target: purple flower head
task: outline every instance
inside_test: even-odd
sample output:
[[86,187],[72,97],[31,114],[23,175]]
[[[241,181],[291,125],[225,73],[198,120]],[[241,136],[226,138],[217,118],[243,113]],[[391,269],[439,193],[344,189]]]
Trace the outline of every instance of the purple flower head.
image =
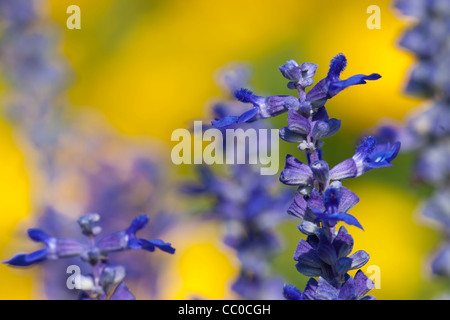
[[303,89],[310,86],[315,82],[313,78],[315,74],[316,70],[318,66],[312,63],[303,63],[299,66],[296,61],[292,60],[287,61],[289,62],[278,68],[284,77],[290,81],[288,84],[288,88],[293,89],[297,89],[297,87],[301,87]]
[[331,60],[330,67],[327,77],[318,82],[306,95],[306,99],[311,102],[312,106],[317,108],[323,106],[327,100],[333,97],[343,90],[351,86],[361,84],[365,84],[367,80],[376,80],[381,78],[380,74],[373,73],[369,75],[357,74],[345,80],[340,80],[340,75],[347,65],[347,58],[342,54],[338,54]]
[[93,270],[93,274],[78,274],[72,280],[73,288],[82,291],[80,299],[91,299],[104,300],[109,298],[114,299],[134,299],[134,297],[123,282],[126,273],[125,266],[108,264],[108,253],[128,249],[143,249],[149,251],[154,251],[156,247],[168,253],[174,253],[175,249],[171,245],[160,240],[148,240],[136,238],[135,233],[146,225],[149,217],[143,215],[136,217],[126,230],[114,233],[97,242],[95,238],[101,230],[96,224],[99,220],[99,214],[88,214],[77,219],[83,234],[89,239],[87,245],[71,239],[61,239],[50,236],[38,229],[29,229],[28,234],[33,241],[45,243],[45,248],[28,254],[19,254],[4,263],[14,266],[25,267],[48,259],[53,260],[67,258],[79,257],[81,261],[89,263]]
[[149,220],[148,216],[144,215],[140,215],[135,218],[127,229],[122,231],[116,232],[101,239],[97,244],[98,248],[103,252],[109,253],[107,252],[120,251],[130,249],[141,249],[153,252],[155,247],[165,252],[173,254],[176,250],[170,244],[158,239],[152,240],[140,239],[136,237],[136,232],[145,227]]
[[[292,109],[288,111],[288,126],[281,129],[280,132],[280,138],[291,143],[303,143],[309,145],[305,148],[314,148],[321,143],[320,140],[327,138],[335,134],[340,129],[341,121],[337,119],[320,118],[312,121],[300,113]],[[312,141],[316,141],[315,145]]]
[[116,288],[112,295],[111,294],[110,300],[135,300],[136,298],[130,291],[123,281],[116,287]]
[[330,170],[330,179],[334,180],[338,180],[357,177],[373,169],[378,168],[392,166],[391,161],[396,158],[400,149],[400,141],[393,144],[389,142],[383,144],[377,144],[376,139],[371,136],[363,139],[359,145],[354,156],[338,164]]
[[[317,83],[307,94],[304,89],[312,84],[317,65],[311,64],[299,65],[292,59],[279,68],[283,76],[290,81],[287,86],[298,91],[299,99],[286,96],[259,97],[244,88],[236,92],[235,96],[239,101],[252,104],[254,108],[237,117],[223,117],[215,126],[224,126],[235,123],[250,122],[258,119],[271,117],[283,112],[288,111],[287,126],[280,130],[280,138],[288,142],[297,143],[300,150],[305,152],[306,164],[287,154],[284,167],[278,179],[284,184],[297,186],[297,191],[287,213],[303,220],[297,229],[308,237],[300,241],[294,254],[297,270],[304,275],[310,277],[319,277],[319,282],[311,278],[303,292],[290,285],[285,286],[284,295],[286,299],[362,299],[371,287],[362,287],[361,278],[368,278],[360,271],[354,279],[346,272],[361,268],[369,260],[369,256],[363,249],[350,254],[353,247],[353,239],[342,225],[338,232],[335,227],[339,221],[363,229],[358,220],[347,212],[360,200],[357,196],[341,185],[340,179],[357,176],[374,168],[389,166],[397,154],[400,144],[377,144],[374,138],[369,138],[362,141],[353,157],[336,166],[331,171],[327,162],[322,159],[323,139],[334,135],[340,128],[341,124],[340,120],[329,117],[324,105],[326,101],[349,86],[366,83],[366,80],[375,80],[380,78],[379,74],[363,75],[356,75],[341,81],[340,76],[347,64],[345,56],[341,54],[333,58],[326,78]],[[253,289],[258,281],[241,277],[238,287],[242,288],[246,282]],[[252,199],[258,199],[256,208],[268,201],[262,193],[252,195]],[[227,242],[236,247],[240,247],[238,236]],[[228,203],[227,207],[236,213],[239,206]],[[254,270],[258,264],[253,261],[246,270]],[[285,102],[292,99],[296,102],[286,107]],[[242,262],[252,260],[240,254]],[[246,253],[252,256],[253,248]],[[212,182],[212,189],[217,188]],[[270,99],[276,99],[274,104]]]
[[26,267],[45,260],[48,259],[55,259],[79,256],[83,253],[86,248],[84,245],[74,240],[54,238],[48,235],[44,232],[38,229],[28,229],[28,235],[34,242],[41,242],[45,244],[45,248],[28,254],[19,254],[7,261],[3,262],[12,266]]
[[14,27],[25,27],[35,15],[36,8],[34,3],[28,0],[18,0],[12,1],[4,0],[0,0],[0,11],[2,14],[3,19],[10,23]]
[[283,183],[287,185],[294,185],[298,186],[300,192],[304,189],[308,190],[312,188],[313,180],[313,172],[309,166],[296,159],[294,156],[288,154],[286,157],[285,166],[280,175],[279,180]]

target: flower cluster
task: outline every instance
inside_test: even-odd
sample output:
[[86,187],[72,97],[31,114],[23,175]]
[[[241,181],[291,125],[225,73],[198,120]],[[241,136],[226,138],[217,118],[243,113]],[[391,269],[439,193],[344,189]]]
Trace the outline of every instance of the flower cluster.
[[337,223],[342,222],[363,229],[357,219],[347,212],[360,200],[353,192],[342,186],[341,180],[357,177],[373,169],[389,166],[399,151],[400,143],[378,144],[374,137],[367,137],[362,140],[353,156],[330,169],[328,164],[322,158],[323,139],[334,135],[340,128],[340,120],[329,118],[325,105],[328,100],[346,88],[354,85],[366,83],[366,80],[375,80],[381,78],[379,74],[355,75],[345,80],[340,79],[341,72],[345,69],[347,61],[343,53],[332,58],[328,75],[307,92],[306,88],[312,85],[317,65],[310,63],[297,64],[293,59],[279,68],[283,76],[289,80],[288,88],[298,90],[299,98],[291,96],[277,96],[263,97],[257,96],[247,89],[241,89],[235,92],[235,97],[239,100],[253,105],[252,109],[238,116],[229,116],[212,122],[214,126],[221,127],[236,123],[251,122],[261,118],[270,118],[286,111],[288,115],[287,126],[280,130],[280,137],[285,141],[298,144],[298,148],[306,154],[307,163],[303,163],[291,155],[287,155],[284,169],[280,175],[280,181],[287,185],[297,186],[297,192],[288,210],[289,214],[304,220],[297,228],[308,237],[299,241],[294,257],[298,271],[306,276],[319,278],[310,280],[303,292],[290,285],[284,286],[284,296],[288,299],[373,299],[367,294],[374,284],[360,269],[353,278],[347,272],[361,267],[369,261],[369,256],[363,249],[350,255],[353,248],[353,239],[343,225],[337,231]]
[[[260,175],[257,165],[239,164],[228,165],[225,173],[206,165],[197,166],[197,181],[183,184],[183,192],[193,197],[207,197],[213,202],[202,216],[205,218],[219,220],[224,224],[224,236],[223,240],[226,245],[235,250],[240,264],[239,275],[232,285],[232,290],[245,299],[257,300],[262,299],[283,299],[282,295],[276,289],[282,287],[283,281],[275,276],[271,275],[269,264],[270,260],[279,249],[280,245],[277,235],[273,229],[284,217],[279,213],[288,209],[287,200],[293,196],[289,190],[278,190],[270,176]],[[218,73],[218,81],[222,86],[224,92],[232,93],[243,85],[247,85],[249,71],[247,67],[241,64],[235,64],[221,69]],[[244,104],[228,99],[221,99],[213,104],[211,109],[215,117],[228,117],[231,112],[245,108]],[[250,129],[269,128],[260,124],[230,124],[234,128]]]
[[433,193],[423,207],[422,211],[425,216],[436,221],[441,225],[446,239],[436,254],[432,263],[432,270],[434,274],[450,278],[450,164],[448,160],[450,156],[450,72],[450,41],[449,37],[450,29],[450,2],[445,0],[420,0],[412,1],[400,0],[395,2],[395,7],[400,11],[402,15],[415,18],[415,23],[401,35],[399,45],[414,54],[417,60],[409,73],[405,90],[406,94],[426,99],[426,105],[413,111],[403,123],[384,123],[377,128],[377,139],[385,141],[392,141],[396,139],[402,141],[402,151],[415,153],[415,160],[412,175],[413,181],[433,187]]
[[74,288],[82,291],[81,299],[88,299],[103,300],[107,299],[116,300],[129,300],[135,298],[123,281],[126,271],[124,267],[119,265],[115,266],[108,263],[108,254],[115,252],[140,249],[152,252],[157,248],[172,255],[176,251],[170,244],[159,239],[149,240],[138,238],[135,233],[145,227],[150,219],[145,215],[137,216],[126,230],[115,232],[98,240],[95,239],[102,231],[101,227],[97,224],[100,219],[99,214],[88,214],[79,218],[78,222],[83,234],[90,240],[85,243],[76,240],[52,237],[39,229],[28,229],[28,235],[33,241],[43,243],[45,247],[37,251],[26,254],[19,254],[4,263],[17,267],[27,267],[40,262],[65,258],[79,257],[84,262],[89,263],[92,267],[92,274],[84,275],[77,275],[72,279]]

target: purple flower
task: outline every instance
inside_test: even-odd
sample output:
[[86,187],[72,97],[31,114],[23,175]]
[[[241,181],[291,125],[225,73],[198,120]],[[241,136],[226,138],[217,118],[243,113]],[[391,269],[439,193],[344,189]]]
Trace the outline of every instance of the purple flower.
[[28,235],[34,242],[41,242],[45,244],[45,248],[28,254],[18,254],[9,260],[3,262],[12,266],[26,267],[36,263],[41,262],[47,259],[55,259],[79,256],[83,253],[86,248],[84,245],[74,240],[54,238],[48,235],[44,232],[38,229],[30,229],[28,231]]
[[283,292],[286,299],[291,300],[372,300],[375,298],[370,295],[366,295],[374,286],[373,282],[360,270],[356,273],[354,278],[348,275],[347,276],[345,281],[341,288],[337,288],[328,283],[324,278],[320,277],[317,282],[314,278],[310,279],[303,293],[294,286],[290,285],[285,285]]
[[254,107],[254,108],[244,113],[238,117],[234,116],[229,116],[212,122],[213,126],[218,128],[230,125],[236,123],[252,122],[261,119],[273,117],[292,109],[298,108],[300,104],[297,98],[290,96],[276,96],[262,97],[254,95],[250,90],[244,89],[240,89],[235,92],[235,97],[240,101],[246,103],[251,103]]
[[317,69],[318,65],[311,63],[303,63],[299,66],[296,61],[292,60],[287,61],[289,62],[278,68],[282,74],[286,79],[291,80],[288,84],[289,89],[296,89],[299,85],[303,89],[311,85],[315,82],[313,78]]
[[377,145],[375,137],[366,137],[361,142],[358,147],[354,156],[353,157],[342,162],[337,165],[330,170],[330,180],[338,180],[357,177],[373,169],[378,168],[392,166],[391,161],[397,156],[400,149],[400,142],[380,144]]
[[450,277],[450,244],[447,242],[439,249],[433,260],[431,265],[433,273],[440,276],[446,277]]
[[[96,243],[95,238],[101,229],[96,225],[100,218],[98,214],[88,214],[77,220],[83,234],[89,239],[89,244],[83,244],[75,240],[55,238],[38,229],[29,229],[28,234],[33,241],[45,243],[45,248],[29,254],[19,254],[4,263],[14,266],[25,267],[49,259],[56,259],[78,257],[84,262],[88,262],[93,270],[92,275],[77,274],[72,280],[72,286],[82,292],[80,299],[91,299],[104,300],[108,298],[115,299],[134,299],[134,296],[123,282],[126,272],[125,267],[119,265],[113,266],[108,264],[108,253],[128,249],[143,249],[149,251],[154,251],[156,247],[168,253],[174,253],[175,249],[171,245],[160,240],[153,240],[137,239],[135,233],[146,225],[149,217],[143,215],[136,217],[125,231],[120,231],[107,236]],[[111,290],[117,285],[114,291]]]

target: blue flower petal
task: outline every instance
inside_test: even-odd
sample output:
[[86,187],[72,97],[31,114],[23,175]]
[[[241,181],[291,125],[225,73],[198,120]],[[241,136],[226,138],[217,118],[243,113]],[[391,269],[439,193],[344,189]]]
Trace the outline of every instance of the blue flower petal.
[[386,161],[382,161],[380,162],[368,162],[364,163],[364,168],[365,166],[366,171],[369,171],[366,169],[373,169],[392,166],[394,165]]
[[106,236],[97,242],[97,246],[100,250],[104,252],[115,251],[120,251],[126,249],[128,245],[129,239],[128,241],[129,235],[124,231],[119,231]]
[[[357,298],[361,299],[371,290],[375,287],[375,286],[372,280],[367,277],[362,270],[358,270],[355,275],[354,277],[355,291],[356,289]],[[367,299],[371,299],[374,297],[370,296],[367,296]]]
[[15,256],[11,259],[7,261],[4,261],[5,264],[10,264],[8,265],[15,266],[26,267],[32,265],[32,264],[40,262],[46,259],[46,257],[48,249],[46,248],[45,248],[29,254],[19,254]]
[[51,237],[44,232],[44,231],[37,229],[29,229],[28,232],[28,236],[34,241],[38,242],[42,242],[46,243]]

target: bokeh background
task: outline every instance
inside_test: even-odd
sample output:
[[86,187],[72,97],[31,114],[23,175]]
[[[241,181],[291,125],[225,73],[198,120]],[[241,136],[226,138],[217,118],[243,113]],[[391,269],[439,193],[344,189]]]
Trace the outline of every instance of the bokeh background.
[[[341,52],[347,56],[349,63],[344,75],[379,73],[383,76],[380,80],[346,90],[328,102],[328,110],[331,116],[342,120],[342,128],[338,135],[328,139],[324,148],[326,160],[333,165],[352,155],[357,140],[362,134],[385,118],[401,119],[422,101],[407,97],[402,93],[403,83],[414,58],[396,46],[396,40],[407,24],[391,7],[390,1],[362,0],[358,1],[308,0],[229,0],[225,1],[185,0],[51,0],[44,10],[59,33],[60,50],[71,66],[70,83],[66,93],[72,113],[88,109],[100,117],[118,134],[133,139],[149,139],[159,145],[158,154],[168,166],[167,180],[175,180],[192,175],[192,167],[171,165],[170,150],[176,143],[170,140],[172,131],[178,128],[190,128],[194,119],[205,119],[209,100],[222,94],[213,78],[216,70],[231,62],[245,62],[253,67],[251,82],[256,91],[273,94],[291,94],[277,68],[289,59],[319,64],[316,80],[325,77],[331,57]],[[381,288],[374,290],[373,295],[379,299],[429,299],[444,288],[428,274],[426,259],[440,240],[437,232],[418,218],[417,208],[421,200],[421,190],[410,182],[409,174],[412,158],[402,154],[395,161],[395,166],[372,172],[344,184],[360,197],[361,201],[352,211],[366,230],[350,229],[355,239],[355,250],[364,249],[372,256],[368,264],[379,266],[381,273]],[[238,298],[230,291],[230,283],[239,268],[233,252],[222,244],[220,223],[194,220],[190,223],[177,224],[165,237],[178,251],[167,260],[160,299],[188,299],[199,297],[210,299]],[[33,197],[35,187],[32,158],[20,145],[14,125],[4,116],[0,116],[0,147],[2,158],[0,169],[0,259],[5,259],[26,246],[22,232],[36,220]],[[17,270],[0,265],[0,299],[45,299],[39,280],[39,268]],[[272,265],[273,272],[280,274],[290,283],[303,287],[306,278],[296,271],[292,256],[301,234],[295,229],[298,222],[291,218],[277,227],[285,243]],[[81,30],[66,29],[67,7],[73,3],[81,8]],[[381,8],[381,29],[367,29],[367,6],[374,4]],[[298,154],[295,147],[282,142],[280,160],[287,153]],[[283,127],[284,115],[273,121],[276,127]],[[7,90],[1,79],[1,94]]]

